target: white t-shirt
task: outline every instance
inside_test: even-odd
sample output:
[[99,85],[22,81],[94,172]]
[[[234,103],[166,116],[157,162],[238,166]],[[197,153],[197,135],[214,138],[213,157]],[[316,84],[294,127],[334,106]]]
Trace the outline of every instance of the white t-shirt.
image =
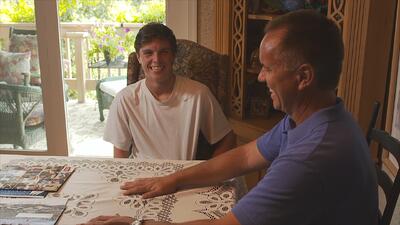
[[111,105],[104,135],[104,140],[110,142],[116,147],[128,151],[131,144],[133,148],[132,157],[140,159],[163,159],[186,160],[194,159],[196,155],[196,149],[200,130],[210,144],[214,144],[220,140],[232,130],[218,102],[207,87],[201,83],[181,76],[176,76],[174,88],[169,98],[163,102],[158,101],[151,93],[147,87],[144,79],[128,86],[119,92]]

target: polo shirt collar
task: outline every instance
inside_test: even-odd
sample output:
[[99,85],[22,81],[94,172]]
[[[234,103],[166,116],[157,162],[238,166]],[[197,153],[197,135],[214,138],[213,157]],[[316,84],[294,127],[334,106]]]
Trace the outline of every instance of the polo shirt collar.
[[308,118],[296,127],[294,125],[294,121],[288,115],[284,128],[284,132],[288,134],[288,143],[295,143],[299,140],[306,136],[308,136],[310,131],[316,127],[324,123],[335,120],[338,118],[341,113],[345,112],[343,101],[339,98],[336,99],[336,104],[332,106],[322,109],[314,113]]

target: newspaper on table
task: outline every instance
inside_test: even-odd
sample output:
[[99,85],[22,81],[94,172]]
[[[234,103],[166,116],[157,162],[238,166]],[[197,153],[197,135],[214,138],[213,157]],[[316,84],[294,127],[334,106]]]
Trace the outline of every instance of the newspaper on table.
[[54,225],[60,217],[64,210],[68,199],[64,198],[56,198],[34,199],[20,199],[4,198],[0,198],[0,224],[15,225],[25,224],[36,225]]

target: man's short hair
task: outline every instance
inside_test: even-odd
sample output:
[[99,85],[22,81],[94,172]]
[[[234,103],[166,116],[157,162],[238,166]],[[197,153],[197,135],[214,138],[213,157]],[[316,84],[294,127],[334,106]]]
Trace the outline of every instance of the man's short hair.
[[143,45],[149,43],[155,39],[158,39],[167,40],[170,44],[173,52],[176,53],[177,49],[176,37],[175,36],[172,30],[163,24],[159,23],[148,23],[140,29],[136,37],[134,45],[135,49],[135,50],[138,54]]
[[314,10],[298,10],[278,17],[270,22],[266,28],[266,33],[282,29],[286,31],[283,38],[280,43],[278,49],[280,53],[278,57],[282,60],[287,62],[286,66],[292,66],[290,67],[298,66],[303,63],[308,63],[315,69],[317,84],[322,89],[335,89],[338,84],[340,76],[344,54],[344,48],[341,33],[335,23]]

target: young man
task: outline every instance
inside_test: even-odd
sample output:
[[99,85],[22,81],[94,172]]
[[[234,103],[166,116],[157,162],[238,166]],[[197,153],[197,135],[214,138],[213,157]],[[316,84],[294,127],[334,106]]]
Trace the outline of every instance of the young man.
[[206,86],[196,81],[180,76],[176,76],[173,72],[173,65],[177,48],[176,39],[172,31],[163,24],[151,23],[142,27],[137,34],[135,42],[135,48],[138,60],[141,65],[146,78],[128,86],[118,93],[111,106],[104,136],[105,140],[114,144],[114,157],[128,157],[130,153],[134,158],[145,159],[165,159],[188,160],[195,158],[198,139],[200,132],[214,148],[213,157],[235,146],[235,136],[218,102]]
[[[213,224],[226,225],[278,225],[288,224],[305,225],[322,224],[327,225],[352,224],[375,225],[378,219],[377,182],[372,160],[363,133],[350,114],[345,109],[342,100],[336,97],[335,90],[338,83],[343,57],[343,45],[340,33],[335,24],[324,16],[310,10],[300,10],[281,16],[269,23],[260,46],[260,60],[263,67],[258,80],[266,82],[275,108],[286,112],[287,116],[271,130],[256,140],[203,163],[164,177],[140,179],[125,183],[121,188],[125,190],[124,194],[142,194],[144,199],[173,192],[184,188],[210,185],[252,171],[267,168],[266,176],[245,196],[237,204],[230,213],[217,220],[205,220],[180,223],[187,225]],[[134,219],[124,216],[97,217],[87,224],[130,224]],[[170,223],[145,221],[140,224],[150,225]]]

